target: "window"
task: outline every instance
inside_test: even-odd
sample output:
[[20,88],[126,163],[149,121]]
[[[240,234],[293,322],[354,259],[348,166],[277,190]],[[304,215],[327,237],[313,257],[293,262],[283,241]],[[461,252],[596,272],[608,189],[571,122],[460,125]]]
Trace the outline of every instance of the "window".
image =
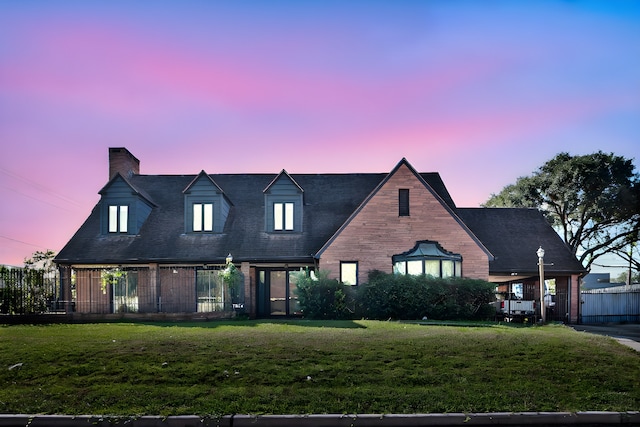
[[358,283],[357,277],[358,273],[358,261],[348,261],[350,262],[341,261],[340,266],[340,280],[343,284],[348,285],[357,285]]
[[398,198],[399,196],[399,216],[408,216],[410,215],[409,210],[409,189],[399,189]]
[[213,232],[213,203],[193,203],[193,232]]
[[444,278],[451,277],[462,277],[462,259],[461,255],[452,253],[445,250],[436,242],[428,241],[419,241],[414,248],[404,253],[392,256],[394,274],[425,275]]
[[294,203],[292,202],[280,203],[282,202],[277,202],[273,204],[274,214],[274,231],[294,231]]
[[227,298],[225,295],[225,287],[220,277],[220,270],[208,270],[198,269],[196,276],[197,310],[197,312],[210,312],[225,311],[225,301]]
[[138,271],[123,271],[112,281],[113,287],[113,313],[133,313],[138,312],[138,297],[137,293],[138,281]]
[[108,210],[108,229],[109,233],[128,233],[128,205],[109,205]]

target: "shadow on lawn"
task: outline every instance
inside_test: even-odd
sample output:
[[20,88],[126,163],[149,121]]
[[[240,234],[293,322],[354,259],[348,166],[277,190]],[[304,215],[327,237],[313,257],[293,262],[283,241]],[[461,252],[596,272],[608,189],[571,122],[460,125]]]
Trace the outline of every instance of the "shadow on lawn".
[[281,319],[268,319],[246,320],[220,320],[186,321],[164,322],[137,320],[133,321],[129,320],[125,320],[109,323],[124,323],[150,326],[169,327],[200,328],[214,328],[226,326],[251,327],[257,327],[270,324],[300,327],[327,328],[352,329],[366,329],[366,326],[351,320],[313,320],[290,318],[285,318]]

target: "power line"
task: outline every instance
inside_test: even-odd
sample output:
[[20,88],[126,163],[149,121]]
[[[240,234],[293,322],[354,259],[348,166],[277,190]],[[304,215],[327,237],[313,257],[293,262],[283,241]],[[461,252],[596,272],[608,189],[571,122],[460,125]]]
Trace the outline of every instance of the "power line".
[[26,242],[16,239],[2,235],[0,235],[0,239],[1,238],[11,241],[23,244],[30,246],[48,250],[50,248],[46,248],[40,245],[38,245]]
[[600,264],[594,263],[591,264],[599,267],[608,268],[628,268],[628,265],[607,265]]
[[70,212],[74,212],[72,209],[66,208],[45,200],[43,199],[32,196],[18,190],[5,186],[0,186],[1,187],[19,194],[25,197],[39,202],[44,203],[53,207],[64,210]]
[[78,207],[82,207],[80,203],[73,199],[57,192],[44,185],[23,176],[14,172],[8,170],[0,166],[0,172],[11,177],[29,185],[37,189],[38,190],[64,201],[64,202],[72,204]]

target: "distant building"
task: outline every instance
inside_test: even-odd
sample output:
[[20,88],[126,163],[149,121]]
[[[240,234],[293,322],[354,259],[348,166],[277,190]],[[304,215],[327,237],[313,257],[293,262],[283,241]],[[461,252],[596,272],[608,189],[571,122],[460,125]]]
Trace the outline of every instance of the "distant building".
[[625,283],[615,282],[612,283],[610,280],[610,273],[587,273],[582,279],[582,284],[581,286],[582,290],[588,290],[608,288],[617,287],[626,285]]

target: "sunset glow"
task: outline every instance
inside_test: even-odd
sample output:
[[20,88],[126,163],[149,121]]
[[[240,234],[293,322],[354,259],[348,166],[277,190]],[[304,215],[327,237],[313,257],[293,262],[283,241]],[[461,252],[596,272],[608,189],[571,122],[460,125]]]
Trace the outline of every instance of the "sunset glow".
[[108,178],[108,147],[126,147],[140,160],[142,174],[263,173],[389,172],[403,156],[420,172],[440,172],[457,206],[476,207],[519,177],[529,174],[560,151],[581,155],[601,150],[640,160],[640,1],[407,1],[335,2],[331,1],[145,2],[11,1],[0,2],[0,264],[19,265],[36,250],[60,250],[88,216]]

